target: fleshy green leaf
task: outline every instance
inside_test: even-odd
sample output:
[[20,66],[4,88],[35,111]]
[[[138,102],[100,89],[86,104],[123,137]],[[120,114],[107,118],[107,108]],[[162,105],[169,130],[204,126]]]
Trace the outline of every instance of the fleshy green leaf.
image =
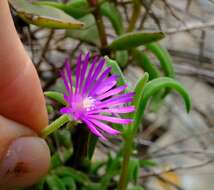
[[73,178],[69,176],[67,176],[62,178],[61,179],[61,180],[65,187],[68,187],[69,190],[76,190],[76,186],[75,182]]
[[149,78],[148,72],[147,74],[146,72],[143,76],[138,82],[136,86],[134,91],[135,93],[135,97],[133,103],[133,104],[136,108],[139,104],[140,102],[140,97],[142,96],[143,90]]
[[51,158],[51,167],[54,168],[58,167],[62,165],[62,161],[58,152],[56,152],[56,154],[55,152]]
[[61,145],[65,146],[67,148],[71,148],[72,146],[71,137],[71,133],[69,129],[67,128],[64,129],[56,131],[57,138],[60,144]]
[[111,173],[115,171],[118,171],[119,173],[119,169],[121,164],[121,159],[120,161],[121,157],[121,152],[118,152],[116,156],[113,156],[110,152],[108,155],[108,160],[106,165],[106,169],[107,173]]
[[135,111],[134,113],[130,113],[130,115],[134,120],[132,124],[127,128],[125,135],[135,134],[138,126],[140,125],[142,116],[141,111],[141,106],[140,108],[141,102],[143,91],[147,82],[149,78],[149,77],[148,73],[145,73],[143,77],[139,80],[136,86],[134,91],[135,93],[134,102],[133,100],[133,105],[134,105],[136,110]]
[[123,50],[137,47],[141,45],[146,45],[146,44],[160,40],[164,38],[164,34],[161,32],[154,33],[136,32],[130,32],[132,33],[127,33],[123,35],[122,35],[113,41],[109,46],[110,49],[115,50]]
[[63,3],[58,2],[42,1],[35,2],[35,4],[42,5],[44,5],[54,7],[62,10],[69,15],[75,18],[79,18],[84,16],[89,13],[90,13],[91,9],[89,5],[88,4],[87,0],[72,0],[72,1],[65,4]]
[[161,67],[163,70],[166,76],[173,78],[174,78],[175,74],[174,72],[172,60],[167,50],[159,45],[158,43],[150,43],[152,44],[147,44],[146,47],[148,49],[152,52],[153,52],[160,62]]
[[[175,76],[172,59],[171,58],[167,50],[159,45],[158,43],[152,43],[147,45],[146,44],[146,48],[152,52],[158,59],[160,63],[162,69],[164,73],[164,75],[169,77],[174,78]],[[151,107],[153,111],[157,110],[160,106],[162,104],[163,100],[170,91],[170,90],[166,88],[158,93],[158,94],[154,96]]]
[[103,176],[101,180],[101,190],[107,190],[110,183],[110,182],[114,176],[119,175],[120,171],[121,163],[121,151],[117,152],[116,156],[113,156],[110,152],[108,155],[108,160],[106,164],[106,175]]
[[44,92],[44,95],[51,99],[52,99],[63,105],[66,105],[66,101],[64,99],[63,94],[58,92],[52,91],[46,91],[48,92]]
[[50,190],[66,190],[66,189],[63,184],[59,177],[58,177],[55,175],[50,175],[46,177],[46,181],[48,186]]
[[54,109],[52,105],[46,105],[46,107],[48,114],[50,114],[54,112]]
[[140,186],[136,186],[134,187],[133,187],[127,190],[144,190],[144,188]]
[[90,170],[92,175],[98,175],[99,170],[104,167],[106,166],[106,161],[104,160],[100,161],[97,161],[91,164]]
[[55,152],[51,158],[51,168],[55,168],[60,166],[64,163],[70,158],[72,154],[72,150],[70,149],[63,149],[62,151],[61,149],[59,153],[59,151]]
[[35,190],[44,190],[45,186],[44,188],[45,184],[45,178],[42,179],[38,182],[35,184]]
[[140,124],[141,122],[141,120],[144,114],[145,109],[149,99],[159,91],[163,89],[168,88],[176,90],[183,98],[186,107],[186,111],[189,112],[191,107],[191,99],[187,91],[180,83],[173,79],[168,77],[161,77],[151,81],[146,84],[142,92],[141,97],[137,96],[138,100],[138,105],[137,103],[136,111],[134,117],[133,128],[136,130]]
[[100,42],[99,35],[95,20],[92,14],[85,16],[78,20],[85,23],[85,26],[80,30],[68,30],[66,35],[69,37],[83,41],[93,44],[97,46],[100,46]]
[[127,82],[124,75],[123,74],[119,66],[116,61],[115,61],[111,59],[106,56],[105,57],[107,63],[106,64],[107,67],[111,67],[111,73],[114,74],[118,75],[119,77],[118,81],[118,85],[121,86],[127,84]]
[[146,54],[136,49],[135,48],[132,52],[133,58],[134,58],[136,63],[141,67],[142,67],[144,71],[149,73],[149,80],[153,80],[152,79],[160,77],[160,73],[156,66],[152,63]]
[[76,20],[62,11],[56,8],[48,6],[44,6],[36,5],[30,3],[26,0],[9,0],[10,3],[13,8],[22,19],[31,24],[33,24],[42,27],[58,29],[73,29],[82,28],[85,24],[81,22]]
[[144,160],[139,160],[140,166],[144,168],[147,168],[157,166],[157,164],[154,160],[148,159],[142,159]]
[[129,59],[128,55],[128,51],[124,50],[120,51],[116,51],[116,60],[120,66],[121,67],[123,68],[124,67],[128,64],[128,57]]
[[135,185],[137,182],[138,177],[139,173],[140,166],[139,161],[139,159],[132,158],[134,159],[130,159],[129,163],[129,167],[128,169],[129,173],[128,177],[130,182],[131,181],[134,182]]
[[106,2],[102,4],[100,10],[102,15],[106,16],[110,21],[113,27],[114,28],[117,35],[120,35],[124,33],[124,29],[122,19],[122,17],[119,11],[116,6],[115,7],[112,3]]
[[63,177],[69,176],[73,178],[76,181],[82,184],[87,185],[91,183],[90,180],[87,175],[80,171],[78,171],[72,168],[62,166],[60,167],[59,167],[51,171],[55,174],[55,175]]

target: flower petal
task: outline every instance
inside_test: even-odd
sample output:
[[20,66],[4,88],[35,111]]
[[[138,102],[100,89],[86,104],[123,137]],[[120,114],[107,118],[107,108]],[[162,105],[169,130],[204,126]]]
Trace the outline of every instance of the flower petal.
[[65,114],[71,114],[72,112],[72,108],[68,107],[64,107],[60,109],[60,113]]
[[68,81],[69,79],[69,85],[70,83],[69,87],[71,95],[73,95],[73,90],[72,89],[73,85],[72,78],[72,74],[70,64],[68,57],[65,61],[65,67],[67,75]]
[[95,56],[91,65],[85,81],[85,84],[83,88],[82,94],[85,95],[85,94],[89,88],[90,86],[92,74],[94,69],[97,62],[97,56]]
[[107,107],[112,106],[116,106],[121,104],[125,104],[131,102],[133,99],[134,93],[126,93],[128,94],[119,95],[121,96],[114,97],[102,102],[100,102],[96,105],[96,109],[104,108]]
[[72,103],[72,99],[73,97],[69,95],[68,96],[65,92],[64,95],[64,99],[67,103],[69,105],[73,104]]
[[91,122],[93,123],[102,130],[111,135],[117,135],[121,132],[117,130],[116,130],[105,124],[101,122],[94,119],[90,119]]
[[99,62],[92,76],[91,82],[96,81],[96,80],[102,69],[105,63],[105,59],[104,58],[100,58]]
[[72,96],[72,87],[70,83],[69,82],[66,77],[65,70],[61,70],[63,71],[60,71],[61,79],[62,77],[67,93],[68,91],[68,94]]
[[80,93],[82,91],[84,83],[85,74],[88,66],[90,55],[90,53],[88,52],[85,57],[85,59],[83,63],[82,70],[81,68],[80,82],[80,88],[79,86],[80,89]]
[[127,85],[122,86],[118,87],[106,92],[107,93],[101,94],[101,95],[96,98],[100,100],[101,100],[116,94],[118,94],[127,88]]
[[105,80],[106,76],[107,77],[111,70],[111,67],[108,67],[101,75],[96,82],[95,82],[93,86],[89,91],[89,96],[93,96],[95,94],[96,90],[99,86],[102,81]]
[[75,92],[76,94],[79,90],[79,86],[80,76],[81,69],[82,59],[82,53],[80,53],[78,57],[76,65],[77,65],[76,68],[76,81]]
[[126,119],[113,117],[101,115],[88,115],[89,118],[100,120],[108,121],[113,123],[124,124],[128,124],[132,122],[132,119]]
[[94,125],[95,124],[93,124],[88,120],[89,119],[83,118],[83,120],[86,124],[92,133],[97,136],[101,138],[102,140],[106,141],[107,139],[98,131]]
[[133,106],[129,106],[125,107],[111,108],[107,109],[109,108],[105,109],[100,109],[89,111],[88,114],[104,113],[129,113],[134,111],[135,109],[135,107]]
[[114,87],[117,83],[117,78],[119,78],[115,75],[110,76],[108,79],[107,79],[101,82],[99,86],[97,88],[95,93],[96,95],[100,95],[100,94],[104,93]]

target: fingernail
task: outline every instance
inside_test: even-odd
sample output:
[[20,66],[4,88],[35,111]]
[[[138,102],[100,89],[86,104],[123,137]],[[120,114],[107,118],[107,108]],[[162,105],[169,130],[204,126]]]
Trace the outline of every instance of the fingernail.
[[12,142],[8,149],[6,154],[0,163],[0,184],[2,188],[23,187],[31,185],[38,181],[38,180],[48,172],[50,161],[50,154],[48,146],[46,142],[42,139],[38,137],[21,137]]

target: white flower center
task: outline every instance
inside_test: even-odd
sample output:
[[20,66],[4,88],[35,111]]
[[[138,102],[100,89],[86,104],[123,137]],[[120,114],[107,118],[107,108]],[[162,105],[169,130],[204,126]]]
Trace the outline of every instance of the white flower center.
[[83,103],[83,107],[87,110],[85,111],[89,111],[93,109],[94,109],[96,100],[94,98],[90,97],[86,97],[85,99],[84,97]]

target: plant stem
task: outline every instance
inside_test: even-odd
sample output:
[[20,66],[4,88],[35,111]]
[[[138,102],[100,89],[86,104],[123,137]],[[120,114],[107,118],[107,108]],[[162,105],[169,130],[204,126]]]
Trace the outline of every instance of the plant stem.
[[88,0],[88,1],[91,6],[91,7],[95,8],[93,12],[93,14],[95,18],[96,23],[99,35],[101,46],[101,54],[104,55],[109,55],[109,53],[110,53],[108,48],[107,47],[108,43],[107,41],[107,37],[105,29],[105,27],[102,16],[100,13],[100,5],[97,3],[95,4],[96,1],[92,0]]
[[63,126],[63,125],[71,120],[69,116],[65,115],[60,116],[59,118],[52,122],[52,123],[42,130],[41,136],[44,138],[45,138],[56,130]]
[[88,143],[89,141],[88,154],[88,159],[91,160],[93,156],[95,149],[98,139],[98,137],[94,136],[91,132],[89,136],[89,140]]
[[74,133],[72,135],[73,150],[73,154],[71,160],[69,161],[69,165],[76,169],[85,170],[87,169],[86,165],[86,161],[88,161],[88,157],[89,139],[90,133],[86,126],[83,124],[79,124],[75,129]]
[[128,32],[132,32],[134,29],[139,16],[140,16],[141,5],[139,0],[133,0],[132,2],[133,6],[133,10],[132,15],[130,20],[129,25],[127,29]]
[[120,177],[119,183],[118,190],[126,190],[126,189],[128,182],[128,174],[129,160],[131,156],[132,152],[133,140],[133,136],[129,136],[125,141],[125,143],[123,149],[123,159],[121,172]]
[[126,190],[126,189],[128,182],[128,176],[129,162],[132,152],[134,138],[137,132],[139,122],[140,122],[143,115],[143,112],[141,115],[139,112],[139,108],[144,110],[145,107],[142,107],[142,95],[144,87],[148,80],[148,74],[145,74],[144,76],[137,84],[134,91],[135,91],[135,98],[133,102],[134,107],[135,105],[136,111],[133,116],[133,113],[132,112],[129,116],[129,118],[132,118],[132,116],[134,120],[132,124],[128,126],[127,130],[124,133],[124,139],[123,156],[123,161],[122,166],[119,183],[118,190]]
[[43,49],[42,50],[38,63],[36,64],[36,68],[39,69],[45,55],[48,50],[50,43],[54,35],[54,32],[56,32],[52,29],[51,29],[48,37]]

